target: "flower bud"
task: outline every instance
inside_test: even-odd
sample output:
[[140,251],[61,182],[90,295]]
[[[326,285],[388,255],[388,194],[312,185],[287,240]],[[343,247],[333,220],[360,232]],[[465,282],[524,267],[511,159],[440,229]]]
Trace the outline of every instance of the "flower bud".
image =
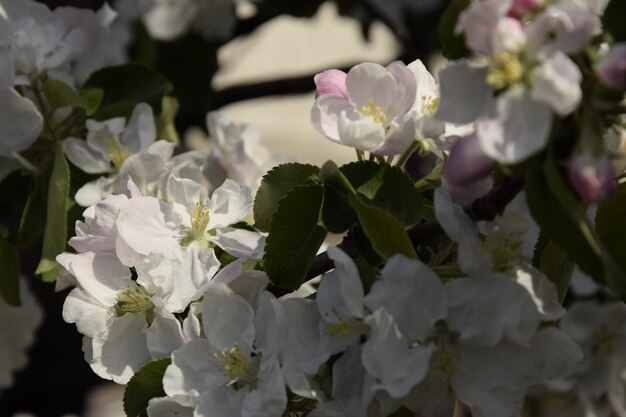
[[490,158],[486,156],[480,147],[477,137],[473,134],[458,139],[452,146],[444,170],[444,179],[450,184],[457,186],[463,186],[468,185],[489,175],[495,166],[495,162]]
[[533,12],[539,9],[544,4],[545,0],[513,0],[511,8],[508,14],[510,17],[519,18],[528,13]]
[[315,75],[314,80],[316,87],[316,98],[321,95],[328,94],[336,95],[348,99],[348,94],[346,84],[346,80],[347,74],[341,70],[331,69],[322,72]]
[[611,194],[615,187],[614,180],[614,172],[608,157],[604,156],[596,156],[588,152],[576,155],[571,161],[569,167],[569,176],[570,182],[577,193],[585,203],[592,204],[601,202]]
[[613,46],[600,61],[596,65],[594,69],[597,75],[606,85],[619,90],[626,90],[626,43],[620,43]]

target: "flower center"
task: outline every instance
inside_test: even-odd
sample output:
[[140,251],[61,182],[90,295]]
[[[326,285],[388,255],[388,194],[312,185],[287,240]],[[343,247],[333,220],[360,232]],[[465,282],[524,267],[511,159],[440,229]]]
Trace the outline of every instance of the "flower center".
[[337,339],[344,339],[351,335],[352,329],[350,324],[344,317],[337,323],[327,323],[327,334]]
[[236,343],[233,347],[223,349],[221,352],[214,354],[215,359],[219,362],[223,374],[228,380],[228,386],[232,386],[237,390],[246,386],[256,390],[256,385],[258,381],[257,376],[260,364],[261,355],[250,356],[241,351]]
[[198,201],[194,204],[192,204],[186,209],[191,219],[191,227],[189,234],[192,240],[204,240],[205,236],[205,232],[209,221],[209,217],[208,202],[204,201]]
[[140,286],[133,287],[129,286],[124,289],[120,290],[116,295],[117,302],[115,306],[117,316],[120,317],[127,313],[130,313],[134,315],[138,315],[144,312],[148,313],[152,311],[154,305],[151,300],[150,296],[144,288]]
[[592,348],[594,352],[599,352],[609,354],[613,352],[615,348],[616,343],[616,339],[614,334],[605,327],[607,326],[601,326],[595,334],[594,334],[592,342]]
[[440,102],[440,98],[435,96],[421,96],[421,109],[422,113],[429,115],[433,115],[437,110],[439,106]]
[[108,156],[117,171],[121,168],[126,159],[132,155],[132,154],[128,149],[126,145],[122,145],[116,139],[112,139],[106,142],[106,146],[109,148],[110,152]]
[[523,262],[523,241],[517,236],[513,234],[509,234],[503,239],[500,237],[493,234],[488,234],[483,243],[485,250],[491,255],[494,271],[506,272],[511,270],[516,266]]
[[503,89],[519,82],[524,78],[524,66],[520,60],[519,56],[510,52],[499,52],[496,53],[492,63],[491,68],[486,78],[487,83],[497,89]]
[[440,372],[449,377],[453,374],[456,369],[456,364],[461,358],[458,354],[453,351],[453,346],[457,345],[459,338],[458,333],[449,331],[446,322],[440,321],[435,324],[435,334],[426,341],[435,344],[437,349],[433,355],[432,360],[433,366]]
[[362,106],[361,111],[364,114],[368,116],[372,116],[375,122],[383,125],[384,127],[388,125],[388,117],[381,107],[376,105],[376,101],[374,97],[371,97],[368,102],[368,106]]
[[327,322],[326,329],[326,334],[339,340],[358,335],[363,334],[367,332],[367,327],[362,322],[354,320],[350,320],[340,314],[333,308],[332,313],[336,320],[335,322]]

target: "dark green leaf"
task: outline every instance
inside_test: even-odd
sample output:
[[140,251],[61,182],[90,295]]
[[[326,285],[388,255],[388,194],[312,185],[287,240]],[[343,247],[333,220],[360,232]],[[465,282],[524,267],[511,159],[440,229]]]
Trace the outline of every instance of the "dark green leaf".
[[60,269],[55,260],[56,256],[65,250],[67,239],[67,216],[70,182],[70,173],[68,164],[63,153],[62,142],[58,142],[56,147],[54,164],[49,184],[48,194],[46,224],[44,236],[42,258],[36,272],[37,274],[41,274],[44,281],[51,282],[56,280],[56,274]]
[[371,266],[378,266],[385,261],[373,247],[371,242],[361,227],[357,227],[353,229],[352,235],[355,246],[359,254],[359,256]]
[[102,89],[104,95],[100,108],[96,115],[100,119],[100,113],[105,111],[108,107],[122,103],[134,105],[144,102],[151,106],[156,116],[160,114],[163,97],[171,90],[171,86],[165,78],[140,63],[132,63],[123,65],[105,68],[95,72],[85,83],[85,87]]
[[626,16],[626,2],[623,0],[611,0],[605,11],[605,12],[602,18],[604,30],[611,34],[616,42],[626,41],[626,26],[624,23],[624,16]]
[[33,241],[40,237],[43,232],[45,227],[46,209],[46,200],[45,191],[42,184],[38,183],[34,190],[31,193],[25,205],[20,224],[18,235],[18,245],[21,247],[27,247],[31,245]]
[[145,365],[136,372],[130,380],[125,389],[123,400],[124,411],[128,417],[136,417],[147,408],[149,400],[153,398],[167,396],[163,390],[162,379],[167,368],[171,363],[171,359],[169,357],[153,361]]
[[19,255],[16,247],[10,244],[0,232],[0,295],[8,305],[16,306],[20,306],[19,285]]
[[416,258],[417,256],[414,248],[402,224],[392,215],[379,207],[371,206],[361,201],[358,196],[350,195],[350,201],[352,206],[356,212],[360,223],[371,242],[373,247],[383,258],[387,259],[395,254],[401,253],[410,258]]
[[589,227],[586,221],[584,210],[577,201],[576,205],[568,206],[561,202],[556,193],[546,179],[547,174],[541,166],[537,166],[528,175],[526,188],[528,205],[533,216],[545,234],[563,248],[570,257],[577,262],[583,271],[595,277],[603,277],[603,266],[601,250],[591,236],[589,232]]
[[459,16],[470,4],[470,0],[452,0],[441,18],[438,29],[438,33],[443,53],[446,58],[451,59],[459,59],[468,56],[470,52],[466,45],[463,34],[457,34],[455,31]]
[[79,91],[79,93],[84,101],[84,107],[87,116],[93,115],[99,107],[103,99],[104,95],[103,91],[98,88],[84,88]]
[[334,188],[327,186],[324,189],[324,201],[322,209],[322,221],[325,228],[332,233],[341,233],[347,231],[357,220],[356,214],[349,203],[348,197]]
[[264,259],[265,269],[271,281],[276,285],[283,288],[296,289],[301,285],[312,262],[327,233],[325,229],[319,225],[320,212],[323,202],[323,186],[316,184],[296,186],[279,202],[278,207],[272,218],[269,234],[267,238]]
[[556,285],[560,301],[563,301],[567,292],[572,274],[574,269],[574,264],[567,255],[557,244],[552,241],[549,241],[541,253],[539,269]]
[[326,163],[321,170],[320,177],[323,182],[330,185],[337,190],[341,190],[346,196],[355,191],[366,198],[369,204],[385,209],[399,219],[404,226],[410,226],[419,222],[425,213],[421,195],[414,185],[412,180],[398,168],[366,161],[350,163],[337,169],[334,163]]
[[74,89],[70,86],[63,82],[49,77],[43,84],[43,91],[48,103],[49,107],[54,110],[67,106],[85,108],[86,106],[86,102],[79,92]]
[[269,171],[264,177],[255,198],[253,212],[254,210],[255,227],[262,231],[268,231],[272,222],[272,218],[277,209],[280,200],[285,197],[288,192],[297,186],[313,182],[317,180],[319,168],[311,165],[292,163],[280,165]]
[[[613,258],[622,271],[626,271],[626,184],[620,184],[614,194],[599,206],[596,215],[596,230],[602,241]],[[618,287],[626,289],[626,282],[622,282]],[[620,293],[619,288],[612,288],[615,292]]]
[[526,188],[529,207],[532,214],[544,233],[568,255],[569,259],[575,262],[581,270],[591,276],[599,282],[608,284],[616,293],[622,295],[626,294],[624,275],[617,267],[613,259],[606,250],[587,220],[584,206],[576,199],[553,160],[549,160],[544,167],[536,166],[528,175]]

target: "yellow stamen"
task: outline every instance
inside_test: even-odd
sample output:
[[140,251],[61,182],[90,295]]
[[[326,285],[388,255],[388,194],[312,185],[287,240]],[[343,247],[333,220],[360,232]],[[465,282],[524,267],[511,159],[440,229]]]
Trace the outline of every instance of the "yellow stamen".
[[192,240],[204,240],[206,228],[209,222],[209,217],[208,202],[202,201],[198,201],[194,204],[190,205],[187,209],[188,214],[191,218],[191,228],[189,232],[189,235]]
[[512,270],[516,266],[521,264],[524,260],[522,251],[523,249],[523,241],[518,236],[511,234],[504,238],[503,240],[490,234],[485,239],[483,243],[485,250],[491,255],[494,271],[506,272]]
[[498,89],[503,89],[522,81],[525,69],[518,55],[510,52],[498,52],[495,56],[490,70],[486,78],[488,84]]
[[113,164],[116,170],[120,171],[119,170],[127,158],[131,156],[132,154],[128,149],[126,145],[122,145],[116,139],[112,139],[108,141],[107,140],[106,145],[111,151],[108,155],[109,159]]
[[120,290],[116,295],[117,304],[115,305],[116,311],[118,316],[122,316],[127,313],[130,313],[134,315],[138,315],[145,312],[150,312],[154,307],[149,294],[147,292],[143,287],[139,286],[133,287],[129,286],[124,289]]
[[433,115],[437,110],[439,106],[440,102],[440,98],[433,96],[421,96],[421,111],[426,114]]
[[372,116],[375,122],[381,124],[386,127],[389,121],[388,117],[381,107],[376,105],[375,97],[371,97],[368,102],[368,106],[362,106],[361,111],[364,114],[368,116]]
[[260,362],[260,355],[252,357],[242,352],[236,344],[229,348],[225,348],[220,352],[214,354],[215,359],[218,361],[222,369],[222,372],[228,380],[228,386],[233,386],[237,389],[247,386],[255,390],[257,382],[257,375]]

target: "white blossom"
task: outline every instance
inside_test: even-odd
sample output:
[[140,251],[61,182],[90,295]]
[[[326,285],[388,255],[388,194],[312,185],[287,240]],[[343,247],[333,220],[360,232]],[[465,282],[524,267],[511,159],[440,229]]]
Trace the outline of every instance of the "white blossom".
[[394,62],[386,67],[372,63],[363,63],[352,68],[343,79],[338,70],[330,70],[316,75],[318,94],[311,113],[311,118],[314,128],[321,134],[335,142],[355,148],[360,151],[368,151],[380,155],[394,155],[402,153],[416,140],[437,137],[443,133],[443,125],[430,120],[429,116],[435,112],[439,103],[438,88],[432,77],[419,60],[407,66],[400,62]]
[[267,291],[259,294],[256,309],[246,300],[223,283],[216,283],[208,288],[205,294],[202,309],[202,323],[206,337],[189,342],[172,354],[172,363],[166,371],[163,382],[165,393],[182,405],[195,408],[195,415],[218,415],[265,416],[270,417],[283,414],[287,401],[285,387],[279,366],[278,359],[284,335],[284,313],[279,303]]

